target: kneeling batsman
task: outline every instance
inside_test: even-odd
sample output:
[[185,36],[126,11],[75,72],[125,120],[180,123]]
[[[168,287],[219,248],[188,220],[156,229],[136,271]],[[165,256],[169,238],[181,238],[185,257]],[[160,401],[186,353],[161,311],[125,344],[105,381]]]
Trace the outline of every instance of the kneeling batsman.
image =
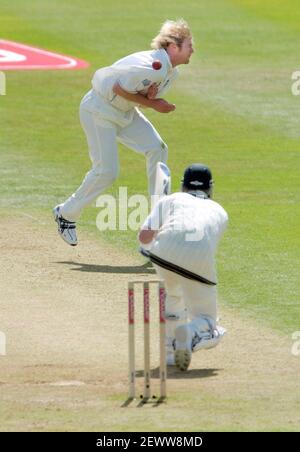
[[217,325],[217,278],[215,264],[215,255],[218,242],[226,227],[228,220],[228,216],[224,209],[216,202],[212,200],[213,183],[211,171],[207,166],[200,164],[193,164],[185,170],[180,192],[169,195],[165,191],[170,188],[170,181],[167,180],[168,170],[165,166],[159,168],[158,163],[157,172],[157,194],[164,194],[160,198],[143,224],[139,233],[139,239],[142,246],[141,252],[151,260],[159,277],[164,280],[167,294],[166,305],[167,355],[168,365],[175,365],[181,370],[187,370],[191,360],[192,352],[215,347],[220,341],[225,333],[225,329]]

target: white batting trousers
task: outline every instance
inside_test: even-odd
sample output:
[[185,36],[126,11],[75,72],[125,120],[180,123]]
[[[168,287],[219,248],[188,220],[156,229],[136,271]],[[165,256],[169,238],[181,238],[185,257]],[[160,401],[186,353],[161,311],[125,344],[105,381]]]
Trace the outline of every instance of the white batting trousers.
[[159,277],[164,280],[166,291],[166,333],[167,337],[175,338],[175,328],[189,321],[193,321],[197,324],[197,319],[201,320],[201,316],[210,317],[213,327],[216,327],[217,313],[217,291],[216,286],[210,286],[183,277],[175,273],[153,264],[154,267]]
[[161,161],[166,163],[168,151],[167,147],[156,130],[150,122],[139,110],[135,110],[132,122],[124,127],[122,127],[114,122],[101,117],[101,112],[92,112],[80,107],[80,121],[86,135],[90,157],[92,164],[92,168],[86,175],[81,185],[61,206],[61,212],[63,217],[70,221],[76,221],[80,215],[83,208],[90,204],[115,181],[118,176],[119,170],[119,163],[117,141],[131,149],[139,153],[143,153],[146,157],[146,161],[148,181],[148,190],[150,195],[154,194],[156,167],[157,162]]

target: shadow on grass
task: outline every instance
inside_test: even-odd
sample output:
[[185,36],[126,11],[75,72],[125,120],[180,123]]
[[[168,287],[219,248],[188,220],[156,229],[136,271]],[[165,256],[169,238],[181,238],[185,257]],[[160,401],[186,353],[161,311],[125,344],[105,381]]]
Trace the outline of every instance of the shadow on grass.
[[166,397],[162,397],[156,398],[157,397],[144,398],[143,396],[139,396],[141,397],[135,398],[130,397],[126,400],[125,400],[121,407],[122,408],[128,407],[130,404],[135,403],[137,408],[140,408],[146,405],[152,404],[152,407],[157,407],[167,402],[167,398]]
[[100,265],[88,264],[71,261],[61,261],[55,263],[72,266],[71,271],[77,271],[88,272],[122,274],[154,274],[156,273],[150,261],[142,265],[136,266],[118,266]]
[[[198,378],[196,379],[207,378],[217,376],[219,372],[224,369],[213,368],[203,369],[191,369],[183,372],[179,370],[174,366],[168,366],[167,371],[167,379],[180,379],[182,378],[187,379],[191,379]],[[151,370],[151,378],[155,379],[159,377],[159,367]],[[144,377],[144,371],[139,369],[136,373],[136,377]]]

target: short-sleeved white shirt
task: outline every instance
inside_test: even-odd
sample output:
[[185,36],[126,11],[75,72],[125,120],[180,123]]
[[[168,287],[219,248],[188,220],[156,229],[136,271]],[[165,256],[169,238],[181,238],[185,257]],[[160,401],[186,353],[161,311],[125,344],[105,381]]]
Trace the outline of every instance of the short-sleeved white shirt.
[[215,254],[218,242],[221,236],[226,228],[228,220],[228,216],[225,210],[216,202],[208,198],[200,197],[195,197],[188,193],[180,192],[164,197],[159,201],[145,221],[142,227],[144,229],[160,230],[159,231],[151,248],[151,252],[155,255],[212,281],[216,281]]
[[[122,111],[126,112],[139,105],[116,95],[113,91],[113,87],[116,82],[125,90],[131,93],[141,93],[146,94],[150,85],[154,83],[158,84],[158,92],[157,97],[160,97],[169,87],[178,74],[178,70],[172,67],[168,54],[164,49],[153,50],[138,52],[121,59],[116,62],[111,66],[102,68],[96,71],[92,80],[92,85],[94,90],[114,107]],[[161,69],[157,70],[153,69],[152,64],[156,60],[160,61],[162,65]]]

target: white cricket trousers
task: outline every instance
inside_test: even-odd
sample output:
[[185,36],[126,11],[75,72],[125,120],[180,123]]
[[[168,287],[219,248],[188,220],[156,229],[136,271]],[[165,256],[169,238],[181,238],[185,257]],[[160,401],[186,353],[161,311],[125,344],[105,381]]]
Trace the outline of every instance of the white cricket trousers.
[[217,290],[216,286],[211,286],[192,280],[183,277],[175,273],[153,264],[154,267],[159,277],[164,280],[166,291],[166,334],[167,338],[174,338],[176,327],[191,321],[197,325],[197,319],[201,320],[201,316],[209,317],[214,328],[216,326],[217,314]]
[[139,110],[135,109],[133,120],[129,125],[122,127],[114,122],[101,117],[101,112],[91,112],[80,106],[80,121],[86,135],[90,157],[92,164],[92,168],[86,175],[81,185],[61,206],[61,213],[64,218],[70,221],[76,221],[80,215],[82,209],[91,203],[115,181],[118,176],[119,170],[119,163],[117,141],[131,149],[139,153],[144,153],[146,160],[149,195],[154,194],[156,167],[157,162],[161,161],[166,163],[168,151],[167,147],[156,130],[150,122]]

